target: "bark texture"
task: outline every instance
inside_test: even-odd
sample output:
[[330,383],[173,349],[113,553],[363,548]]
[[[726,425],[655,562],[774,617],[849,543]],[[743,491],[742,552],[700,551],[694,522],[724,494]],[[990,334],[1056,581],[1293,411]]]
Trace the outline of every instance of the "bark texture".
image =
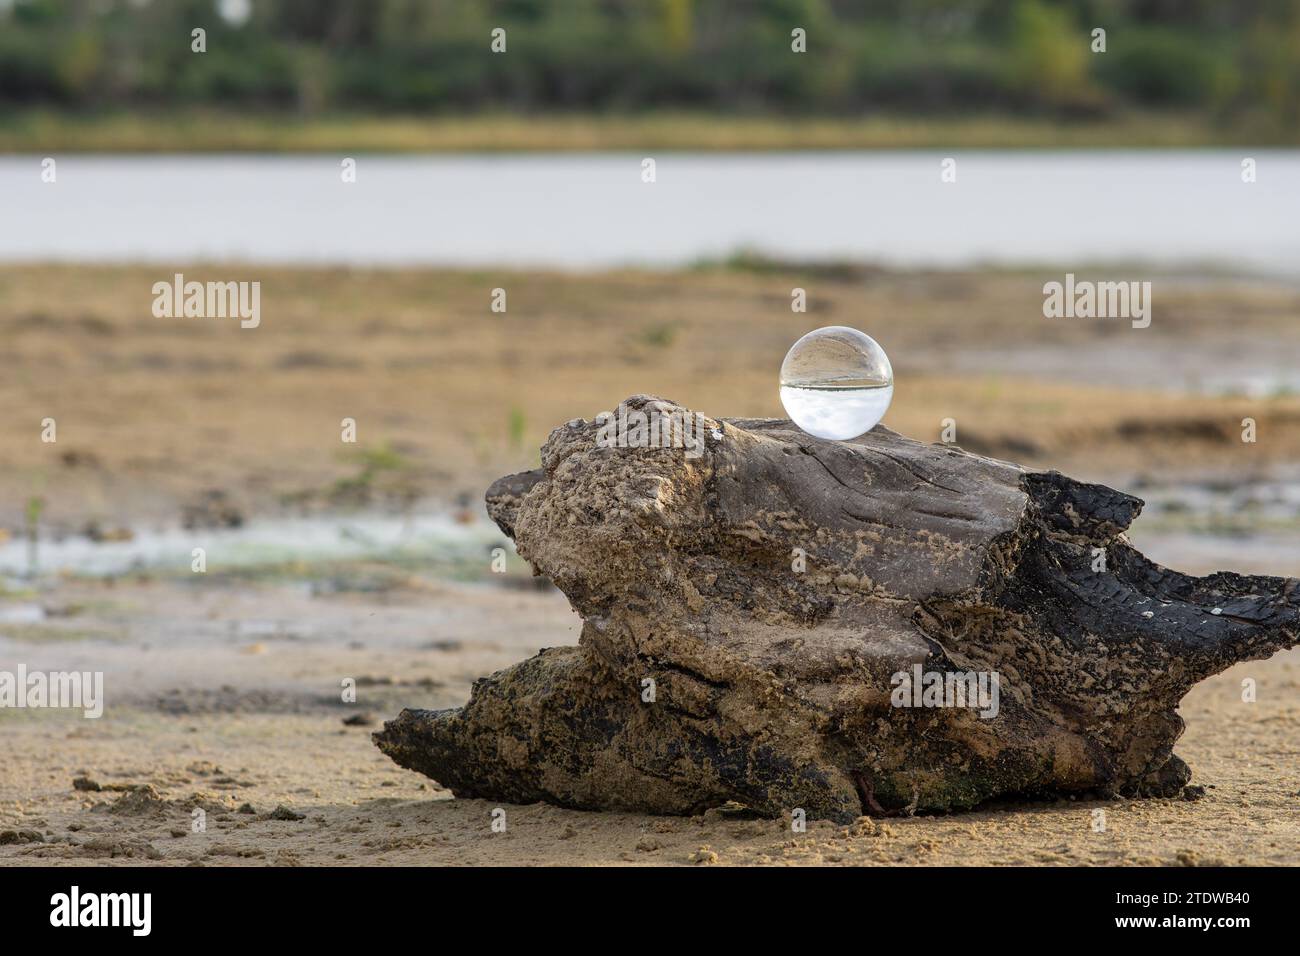
[[[1190,770],[1171,750],[1183,727],[1176,705],[1196,682],[1242,660],[1259,659],[1298,642],[1300,581],[1222,572],[1197,579],[1157,566],[1128,544],[1124,535],[1143,502],[1113,489],[901,437],[881,426],[851,443],[813,439],[785,420],[702,420],[700,455],[678,447],[607,447],[596,423],[576,420],[554,430],[542,450],[543,468],[498,480],[487,492],[488,511],[535,570],[553,580],[585,620],[579,646],[554,648],[475,683],[468,705],[447,711],[405,710],[374,736],[379,747],[401,765],[424,773],[462,797],[685,815],[733,800],[770,815],[802,808],[809,817],[848,821],[862,814],[962,810],[994,798],[1071,794],[1175,795],[1189,782]],[[939,680],[930,675],[997,675],[997,715],[947,695],[939,706],[900,705],[901,688]],[[624,404],[649,414],[693,415],[670,402],[636,395]]]

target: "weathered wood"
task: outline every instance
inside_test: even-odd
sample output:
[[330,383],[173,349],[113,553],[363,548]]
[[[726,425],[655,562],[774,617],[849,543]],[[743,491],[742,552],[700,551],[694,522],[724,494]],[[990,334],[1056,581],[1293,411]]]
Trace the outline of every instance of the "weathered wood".
[[[963,809],[993,798],[1074,793],[1175,795],[1191,775],[1171,748],[1184,727],[1175,707],[1194,683],[1241,660],[1258,659],[1298,642],[1300,599],[1297,580],[1221,573],[1197,579],[1157,566],[1133,549],[1123,536],[1143,502],[1116,490],[904,438],[880,426],[853,443],[813,439],[785,421],[704,419],[703,453],[693,458],[681,448],[599,447],[597,424],[578,420],[554,430],[543,449],[543,469],[498,480],[487,494],[490,513],[538,573],[549,575],[585,620],[579,646],[555,648],[475,683],[468,705],[444,711],[406,710],[374,737],[385,754],[465,796],[590,808],[690,814],[732,799],[771,815],[802,808],[808,816],[847,820],[862,814]],[[900,706],[899,674],[915,677],[997,674],[997,716],[966,706]],[[670,402],[637,395],[626,404],[648,412],[684,412]]]

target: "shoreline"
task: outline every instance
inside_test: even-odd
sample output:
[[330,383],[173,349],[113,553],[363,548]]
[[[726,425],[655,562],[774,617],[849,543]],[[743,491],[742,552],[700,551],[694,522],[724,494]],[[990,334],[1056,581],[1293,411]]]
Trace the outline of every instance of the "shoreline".
[[993,114],[973,116],[788,116],[766,117],[680,112],[615,115],[575,114],[374,115],[342,113],[311,117],[274,112],[178,111],[110,112],[98,115],[27,108],[0,110],[0,155],[47,152],[140,154],[212,152],[315,153],[424,153],[603,152],[645,149],[700,152],[943,149],[1043,149],[1280,148],[1300,146],[1300,131],[1216,126],[1203,118],[1170,113],[1120,113],[1103,119],[1085,120]]

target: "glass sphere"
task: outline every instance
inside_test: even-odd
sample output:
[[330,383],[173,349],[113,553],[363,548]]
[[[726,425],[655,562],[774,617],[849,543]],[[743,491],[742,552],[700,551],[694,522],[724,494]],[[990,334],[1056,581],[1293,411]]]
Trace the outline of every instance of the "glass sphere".
[[844,440],[864,434],[882,419],[892,400],[894,380],[891,364],[883,349],[870,336],[850,327],[832,326],[815,330],[801,337],[787,353],[780,370],[780,395],[783,406],[793,422],[810,435],[827,439]]

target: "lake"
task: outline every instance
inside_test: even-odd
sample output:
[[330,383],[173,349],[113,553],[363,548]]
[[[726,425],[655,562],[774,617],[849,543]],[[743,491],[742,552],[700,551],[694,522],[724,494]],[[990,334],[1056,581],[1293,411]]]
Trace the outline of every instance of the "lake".
[[[960,152],[956,154],[956,182],[941,182],[939,152],[656,154],[656,182],[643,183],[641,154],[358,156],[356,183],[341,182],[341,156],[56,156],[56,182],[42,183],[42,156],[0,156],[0,262],[67,261],[186,263],[201,259],[310,264],[556,267],[568,269],[683,265],[749,248],[789,259],[854,259],[901,267],[1141,262],[1184,267],[1208,264],[1293,278],[1300,268],[1300,150],[1185,151]],[[1242,183],[1242,156],[1257,160],[1257,182]]]

